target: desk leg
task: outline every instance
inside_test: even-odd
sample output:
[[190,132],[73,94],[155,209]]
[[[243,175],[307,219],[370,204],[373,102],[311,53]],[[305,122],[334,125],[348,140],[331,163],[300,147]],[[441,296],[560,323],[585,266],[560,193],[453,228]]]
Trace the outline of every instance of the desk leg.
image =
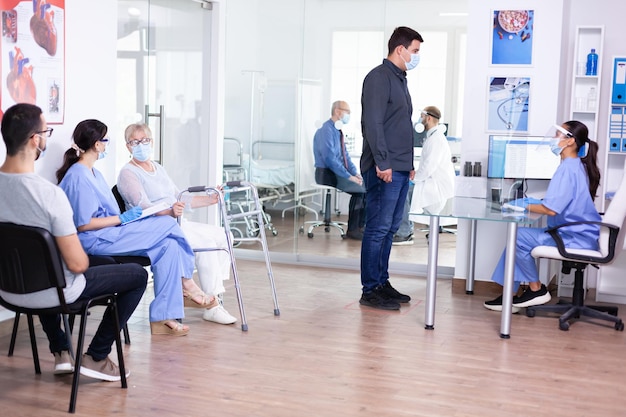
[[468,272],[468,276],[466,282],[466,294],[474,294],[475,265],[476,245],[477,223],[477,219],[472,219],[470,227],[470,241],[469,254],[468,265],[469,267]]
[[436,297],[436,290],[437,268],[438,261],[439,227],[439,216],[430,216],[428,256],[426,291],[425,325],[425,329],[434,330],[435,301]]
[[507,228],[508,226],[507,242],[505,260],[504,282],[501,318],[501,330],[500,337],[506,339],[510,338],[512,299],[513,295],[512,293],[514,281],[514,269],[516,246],[517,222],[509,222]]

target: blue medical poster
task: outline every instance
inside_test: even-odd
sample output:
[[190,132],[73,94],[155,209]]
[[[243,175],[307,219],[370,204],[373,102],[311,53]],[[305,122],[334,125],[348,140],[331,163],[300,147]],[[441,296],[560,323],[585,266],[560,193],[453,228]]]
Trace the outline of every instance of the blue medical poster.
[[489,83],[488,102],[488,130],[495,132],[506,132],[511,133],[528,131],[528,120],[530,89],[531,81],[529,77],[491,77]]
[[530,65],[532,62],[532,53],[534,17],[534,10],[495,10],[493,14],[492,57],[491,65]]

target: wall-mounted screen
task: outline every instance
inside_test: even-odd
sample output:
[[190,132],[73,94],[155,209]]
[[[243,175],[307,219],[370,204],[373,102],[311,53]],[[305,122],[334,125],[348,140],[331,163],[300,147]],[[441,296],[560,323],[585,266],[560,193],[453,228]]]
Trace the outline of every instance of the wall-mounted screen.
[[515,136],[493,135],[489,137],[488,162],[488,178],[522,179],[551,179],[561,160],[560,157],[551,152],[549,142],[545,138],[537,136]]

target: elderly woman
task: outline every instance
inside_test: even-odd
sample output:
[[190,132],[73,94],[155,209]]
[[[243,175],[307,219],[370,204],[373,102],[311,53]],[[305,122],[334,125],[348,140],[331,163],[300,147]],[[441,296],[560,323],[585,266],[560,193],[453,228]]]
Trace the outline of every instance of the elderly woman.
[[63,165],[56,173],[59,184],[68,197],[74,213],[74,221],[82,245],[87,253],[93,255],[133,255],[150,257],[154,279],[155,298],[150,305],[150,321],[152,334],[164,334],[178,336],[187,335],[189,328],[178,321],[184,317],[184,304],[204,308],[216,305],[217,301],[203,293],[192,279],[194,267],[193,252],[177,222],[170,217],[161,216],[140,218],[142,211],[139,207],[120,214],[118,205],[102,174],[94,166],[96,161],[106,156],[107,136],[107,125],[97,120],[90,119],[79,122],[73,133],[73,145],[65,152]]
[[[185,201],[177,201],[179,190],[162,166],[152,160],[153,149],[152,132],[146,124],[132,124],[125,129],[125,137],[127,148],[131,155],[131,160],[120,171],[117,184],[118,190],[126,203],[126,208],[140,207],[144,209],[163,202],[172,207],[156,213],[156,216],[179,217],[185,208],[194,208],[212,205],[217,202],[217,196],[197,195],[189,198]],[[220,301],[225,290],[222,282],[230,278],[230,258],[227,251],[211,251],[197,252],[195,256],[196,265],[201,286],[207,294],[218,297]],[[222,227],[183,220],[181,227],[187,239],[192,247],[215,248],[228,248],[225,231]],[[229,314],[220,303],[204,310],[203,319],[221,324],[231,324],[236,322],[236,318]]]

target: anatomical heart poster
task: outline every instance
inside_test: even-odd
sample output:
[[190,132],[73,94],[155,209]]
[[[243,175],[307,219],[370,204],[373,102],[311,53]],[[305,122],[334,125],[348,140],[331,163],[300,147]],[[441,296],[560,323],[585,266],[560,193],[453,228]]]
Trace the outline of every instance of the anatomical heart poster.
[[2,39],[0,45],[1,80],[0,85],[0,107],[3,114],[6,109],[17,103],[28,103],[37,105],[41,108],[48,123],[59,124],[63,122],[64,114],[65,68],[65,23],[65,0],[0,0],[0,6],[2,22]]

